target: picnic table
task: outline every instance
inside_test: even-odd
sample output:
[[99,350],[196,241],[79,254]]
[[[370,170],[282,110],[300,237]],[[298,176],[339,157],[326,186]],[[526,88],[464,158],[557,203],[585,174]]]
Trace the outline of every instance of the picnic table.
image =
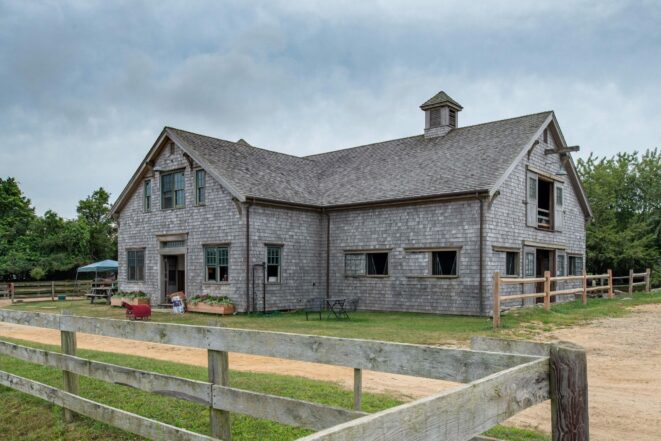
[[116,290],[115,284],[110,285],[100,284],[93,284],[90,293],[85,296],[90,299],[90,303],[93,304],[96,299],[105,299],[109,305],[113,294]]

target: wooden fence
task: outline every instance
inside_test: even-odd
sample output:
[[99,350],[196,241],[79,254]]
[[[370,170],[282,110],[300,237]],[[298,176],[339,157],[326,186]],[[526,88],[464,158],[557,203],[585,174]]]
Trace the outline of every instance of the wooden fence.
[[[493,329],[500,327],[502,303],[507,301],[543,298],[544,309],[550,309],[552,297],[565,295],[581,295],[582,304],[587,304],[588,295],[595,293],[608,296],[608,298],[614,298],[614,287],[627,286],[629,294],[633,293],[634,286],[645,286],[645,290],[649,292],[651,287],[651,270],[649,269],[642,273],[635,273],[630,269],[629,276],[613,277],[612,270],[608,269],[606,274],[594,275],[588,275],[584,270],[583,275],[557,276],[552,277],[549,271],[545,271],[544,277],[532,278],[502,278],[499,272],[495,272],[493,278]],[[531,284],[535,286],[544,284],[542,292],[514,294],[503,295],[502,289],[503,285],[517,285],[524,287]],[[559,282],[580,282],[580,287],[564,289],[553,289],[553,284],[559,287]],[[628,283],[624,285],[614,285],[613,280],[628,279]],[[636,282],[635,279],[641,277],[645,280]]]
[[[104,319],[0,309],[0,321],[60,330],[63,353],[50,352],[0,341],[0,354],[64,370],[64,391],[0,370],[0,384],[42,398],[66,409],[65,417],[69,422],[77,413],[150,439],[187,440],[231,440],[230,411],[319,431],[302,439],[307,441],[372,440],[376,441],[429,440],[468,441],[524,409],[550,398],[552,403],[553,440],[588,440],[586,358],[583,349],[564,343],[548,345],[495,339],[474,339],[471,350],[274,332]],[[354,369],[354,410],[347,409],[238,389],[230,386],[228,351],[349,367]],[[207,349],[209,380],[205,382],[143,371],[76,357],[76,336],[78,332],[143,341]],[[196,433],[85,399],[79,396],[79,375],[203,404],[210,408],[211,436]],[[359,410],[363,369],[466,383],[425,398],[372,414],[367,414]]]
[[35,299],[42,298],[56,300],[57,295],[78,296],[82,296],[90,292],[92,284],[92,280],[82,280],[80,281],[54,281],[32,282],[17,282],[9,283],[0,288],[0,296],[8,297],[12,299],[12,303],[18,300],[25,299]]

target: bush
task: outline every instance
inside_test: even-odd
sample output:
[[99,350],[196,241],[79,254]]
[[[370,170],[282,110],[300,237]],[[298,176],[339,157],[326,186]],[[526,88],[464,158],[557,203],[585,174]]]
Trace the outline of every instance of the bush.
[[123,291],[118,291],[117,293],[113,294],[112,298],[113,297],[116,297],[129,299],[144,298],[148,297],[144,292],[140,291],[133,291],[129,292]]
[[46,273],[46,271],[42,268],[37,266],[37,267],[32,268],[31,272],[30,270],[30,275],[32,279],[37,280],[41,280],[45,277]]

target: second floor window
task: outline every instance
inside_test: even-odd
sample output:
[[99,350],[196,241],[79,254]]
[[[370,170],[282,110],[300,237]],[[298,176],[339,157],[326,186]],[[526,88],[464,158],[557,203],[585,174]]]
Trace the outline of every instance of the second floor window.
[[128,250],[127,253],[127,280],[132,281],[144,281],[144,261],[145,253],[144,249],[142,250]]
[[180,208],[185,206],[185,188],[184,171],[178,171],[176,172],[169,173],[161,175],[161,209]]
[[204,205],[206,200],[205,190],[206,184],[206,174],[205,170],[196,170],[196,205]]
[[144,196],[143,207],[145,211],[150,211],[151,209],[151,180],[146,180],[144,183]]

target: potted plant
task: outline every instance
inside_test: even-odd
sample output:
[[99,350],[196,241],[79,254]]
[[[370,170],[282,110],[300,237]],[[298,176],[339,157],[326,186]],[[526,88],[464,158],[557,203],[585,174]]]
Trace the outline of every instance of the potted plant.
[[111,296],[111,306],[116,306],[121,307],[123,302],[133,305],[150,305],[150,299],[144,292],[140,291],[136,291],[128,292],[120,291]]
[[229,297],[225,296],[212,296],[204,294],[205,295],[197,295],[187,300],[187,310],[191,312],[197,312],[219,314],[225,315],[234,314],[236,310],[235,306]]

